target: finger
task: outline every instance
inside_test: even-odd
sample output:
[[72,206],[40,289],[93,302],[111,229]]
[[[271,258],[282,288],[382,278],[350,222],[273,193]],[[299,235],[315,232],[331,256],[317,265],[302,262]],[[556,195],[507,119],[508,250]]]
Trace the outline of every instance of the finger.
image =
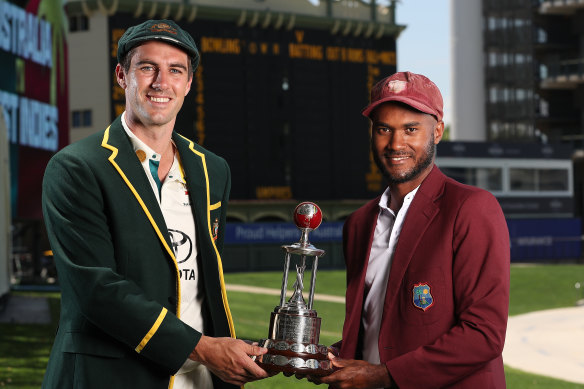
[[265,354],[268,350],[267,348],[261,347],[256,344],[257,345],[251,345],[245,344],[245,346],[244,351],[249,355],[253,355],[257,356]]
[[255,363],[250,360],[248,360],[243,364],[243,368],[249,376],[253,377],[254,379],[263,378],[267,378],[269,375],[265,370],[261,368]]
[[318,377],[320,382],[321,382],[324,384],[330,384],[334,382],[340,381],[339,376],[342,373],[340,372],[342,371],[338,370],[333,373],[320,377]]
[[255,381],[259,379],[265,378],[267,377],[258,377],[252,374],[245,370],[242,370],[242,372],[238,374],[236,374],[231,377],[234,381],[235,382],[240,382],[239,386],[240,386],[248,382]]
[[246,382],[242,379],[240,374],[225,374],[227,373],[221,370],[217,370],[213,368],[209,368],[209,370],[223,381],[237,386],[241,386]]
[[342,358],[336,356],[329,352],[328,355],[328,357],[331,362],[333,366],[338,367],[344,367],[345,365],[344,363],[346,360]]
[[329,360],[330,360],[333,367],[342,368],[350,366],[353,361],[354,363],[354,360],[344,359],[339,357],[335,357],[335,356],[329,353]]
[[315,385],[319,385],[323,382],[321,382],[321,377],[313,376],[306,376],[307,380],[310,382],[314,383]]
[[245,339],[241,339],[243,342],[249,345],[254,346],[259,346],[259,342]]

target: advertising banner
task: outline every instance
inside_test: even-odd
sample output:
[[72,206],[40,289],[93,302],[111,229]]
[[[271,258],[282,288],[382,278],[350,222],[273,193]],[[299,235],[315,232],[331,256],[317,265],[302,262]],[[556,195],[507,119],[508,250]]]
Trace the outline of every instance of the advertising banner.
[[6,126],[2,108],[0,105],[0,301],[2,300],[2,296],[9,292],[10,286],[10,271],[9,271],[11,247],[11,222],[10,207],[9,152]]
[[[10,153],[11,203],[12,217],[23,219],[38,219],[42,217],[40,198],[42,178],[47,162],[54,153],[68,143],[68,103],[66,27],[67,23],[61,0],[35,0],[15,2],[0,0],[0,68],[3,75],[0,79],[0,104],[4,109]],[[26,3],[24,9],[19,5]]]
[[[225,244],[256,244],[260,243],[275,244],[290,244],[299,240],[300,236],[300,231],[293,223],[279,222],[271,223],[227,223],[225,235]],[[315,243],[320,242],[342,242],[342,234],[343,222],[323,222],[318,229],[311,231],[310,236],[310,241]]]

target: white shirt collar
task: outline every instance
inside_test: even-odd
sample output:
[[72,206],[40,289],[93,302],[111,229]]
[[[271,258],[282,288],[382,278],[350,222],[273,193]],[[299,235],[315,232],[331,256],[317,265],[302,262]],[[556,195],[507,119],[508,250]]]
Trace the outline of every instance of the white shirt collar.
[[[389,207],[390,200],[391,196],[390,191],[390,187],[388,186],[382,195],[379,202],[379,206],[381,210],[389,211],[392,215],[396,215]],[[408,209],[420,186],[419,184],[417,187],[410,192],[404,197],[404,201],[402,207],[403,208]]]
[[129,137],[132,144],[134,150],[140,159],[143,164],[144,160],[140,156],[139,150],[144,151],[146,159],[150,159],[160,161],[160,155],[153,150],[134,134],[129,128],[126,122],[125,117],[125,111],[121,118],[122,125],[126,133]]
[[[122,113],[121,121],[122,125],[132,144],[134,150],[140,161],[144,167],[147,173],[149,170],[149,160],[160,161],[161,155],[152,149],[147,145],[130,130],[125,119],[125,112]],[[175,154],[173,163],[167,177],[168,180],[185,182],[176,153]],[[174,144],[174,141],[170,141]]]

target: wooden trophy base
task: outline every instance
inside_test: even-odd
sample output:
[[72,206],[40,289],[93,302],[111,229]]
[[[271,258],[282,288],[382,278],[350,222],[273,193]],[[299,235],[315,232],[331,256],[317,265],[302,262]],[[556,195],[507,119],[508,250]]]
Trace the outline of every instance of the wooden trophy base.
[[328,357],[328,351],[326,346],[306,343],[297,343],[293,341],[267,339],[263,339],[259,342],[259,346],[268,348],[268,352],[256,358],[256,363],[265,370],[269,372],[276,373],[282,372],[284,373],[313,376],[325,376],[333,373],[334,369]]

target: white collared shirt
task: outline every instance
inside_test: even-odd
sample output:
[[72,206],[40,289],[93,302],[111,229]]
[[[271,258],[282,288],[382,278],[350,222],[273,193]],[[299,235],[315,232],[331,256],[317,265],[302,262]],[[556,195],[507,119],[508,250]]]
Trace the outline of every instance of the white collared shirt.
[[[124,112],[121,119],[122,124],[143,167],[154,194],[159,204],[168,229],[180,276],[180,290],[181,294],[180,309],[180,319],[199,332],[204,333],[202,310],[204,295],[200,289],[199,280],[198,253],[196,241],[196,227],[189,194],[180,161],[176,152],[170,169],[164,181],[160,182],[158,175],[158,171],[161,155],[154,151],[135,135],[127,125]],[[212,379],[206,367],[187,358],[185,362],[175,377],[173,389],[192,388],[213,388]]]
[[[364,329],[363,350],[363,360],[376,364],[380,363],[379,347],[378,343],[389,274],[396,246],[410,205],[419,187],[419,186],[406,195],[402,205],[397,215],[389,208],[390,198],[389,186],[381,197],[379,204],[379,211],[367,268],[365,280],[365,299],[363,307],[362,321]],[[393,318],[383,318],[388,321]]]

